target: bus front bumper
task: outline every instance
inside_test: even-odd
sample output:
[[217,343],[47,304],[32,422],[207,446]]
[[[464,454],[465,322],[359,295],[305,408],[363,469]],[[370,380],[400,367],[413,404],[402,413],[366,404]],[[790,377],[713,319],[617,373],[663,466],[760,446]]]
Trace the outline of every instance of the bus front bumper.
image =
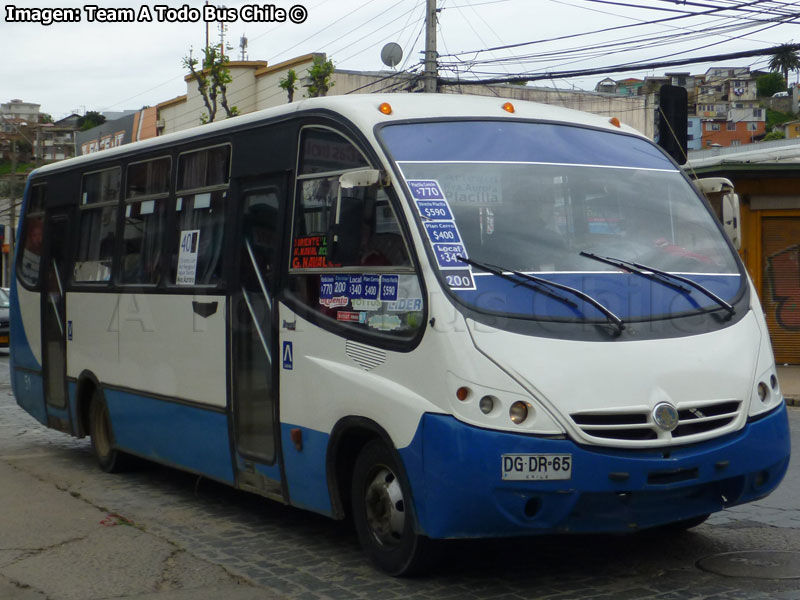
[[[467,425],[447,415],[425,414],[413,443],[401,452],[412,483],[420,532],[433,538],[501,537],[556,533],[610,533],[629,532],[704,515],[764,497],[777,487],[789,466],[790,440],[786,406],[782,406],[727,436],[689,446],[642,450],[605,449],[579,445],[567,439],[550,439],[482,429]],[[503,455],[571,455],[571,477],[567,480],[510,481],[502,478]]]

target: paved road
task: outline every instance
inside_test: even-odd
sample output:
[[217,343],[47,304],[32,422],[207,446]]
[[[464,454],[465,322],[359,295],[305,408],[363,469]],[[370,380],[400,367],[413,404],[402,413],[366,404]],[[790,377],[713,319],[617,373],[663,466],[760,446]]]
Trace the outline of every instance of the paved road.
[[[452,543],[447,559],[435,574],[420,579],[391,579],[366,565],[349,524],[336,522],[153,464],[123,475],[107,475],[96,468],[88,443],[42,427],[15,405],[9,389],[7,357],[0,356],[0,597],[4,600],[93,600],[120,598],[143,600],[246,600],[257,598],[304,600],[372,598],[517,600],[522,598],[567,599],[765,599],[800,600],[800,581],[720,576],[697,568],[696,561],[714,554],[746,550],[784,551],[794,563],[792,573],[800,578],[800,463],[796,447],[789,476],[777,493],[757,504],[721,512],[691,532],[671,536],[653,535],[544,538]],[[800,440],[800,408],[789,408],[794,438]]]

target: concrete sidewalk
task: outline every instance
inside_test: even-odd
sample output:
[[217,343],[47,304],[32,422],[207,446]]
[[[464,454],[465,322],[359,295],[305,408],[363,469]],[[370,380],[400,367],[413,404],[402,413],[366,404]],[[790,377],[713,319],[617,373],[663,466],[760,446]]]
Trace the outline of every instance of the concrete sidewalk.
[[787,405],[792,406],[800,406],[800,365],[788,365],[782,366],[778,365],[777,370],[781,390],[786,400]]

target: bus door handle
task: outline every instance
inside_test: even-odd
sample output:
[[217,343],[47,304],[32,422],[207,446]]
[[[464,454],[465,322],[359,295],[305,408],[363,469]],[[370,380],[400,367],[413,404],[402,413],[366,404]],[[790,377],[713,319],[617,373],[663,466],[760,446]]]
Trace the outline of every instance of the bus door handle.
[[192,301],[193,312],[203,318],[207,318],[215,314],[218,308],[218,302],[216,301],[202,302]]

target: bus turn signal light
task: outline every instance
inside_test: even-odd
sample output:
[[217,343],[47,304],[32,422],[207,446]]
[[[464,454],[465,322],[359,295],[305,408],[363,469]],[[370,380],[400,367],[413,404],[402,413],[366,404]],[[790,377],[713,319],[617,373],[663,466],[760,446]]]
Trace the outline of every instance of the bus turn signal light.
[[502,106],[503,110],[504,110],[510,113],[515,113],[515,109],[514,105],[510,102],[505,102]]
[[609,119],[609,123],[610,123],[616,127],[620,128],[621,127],[621,123],[619,119],[617,117],[613,117]]
[[392,114],[393,111],[391,106],[388,102],[384,102],[379,105],[379,111],[384,114],[388,115]]

